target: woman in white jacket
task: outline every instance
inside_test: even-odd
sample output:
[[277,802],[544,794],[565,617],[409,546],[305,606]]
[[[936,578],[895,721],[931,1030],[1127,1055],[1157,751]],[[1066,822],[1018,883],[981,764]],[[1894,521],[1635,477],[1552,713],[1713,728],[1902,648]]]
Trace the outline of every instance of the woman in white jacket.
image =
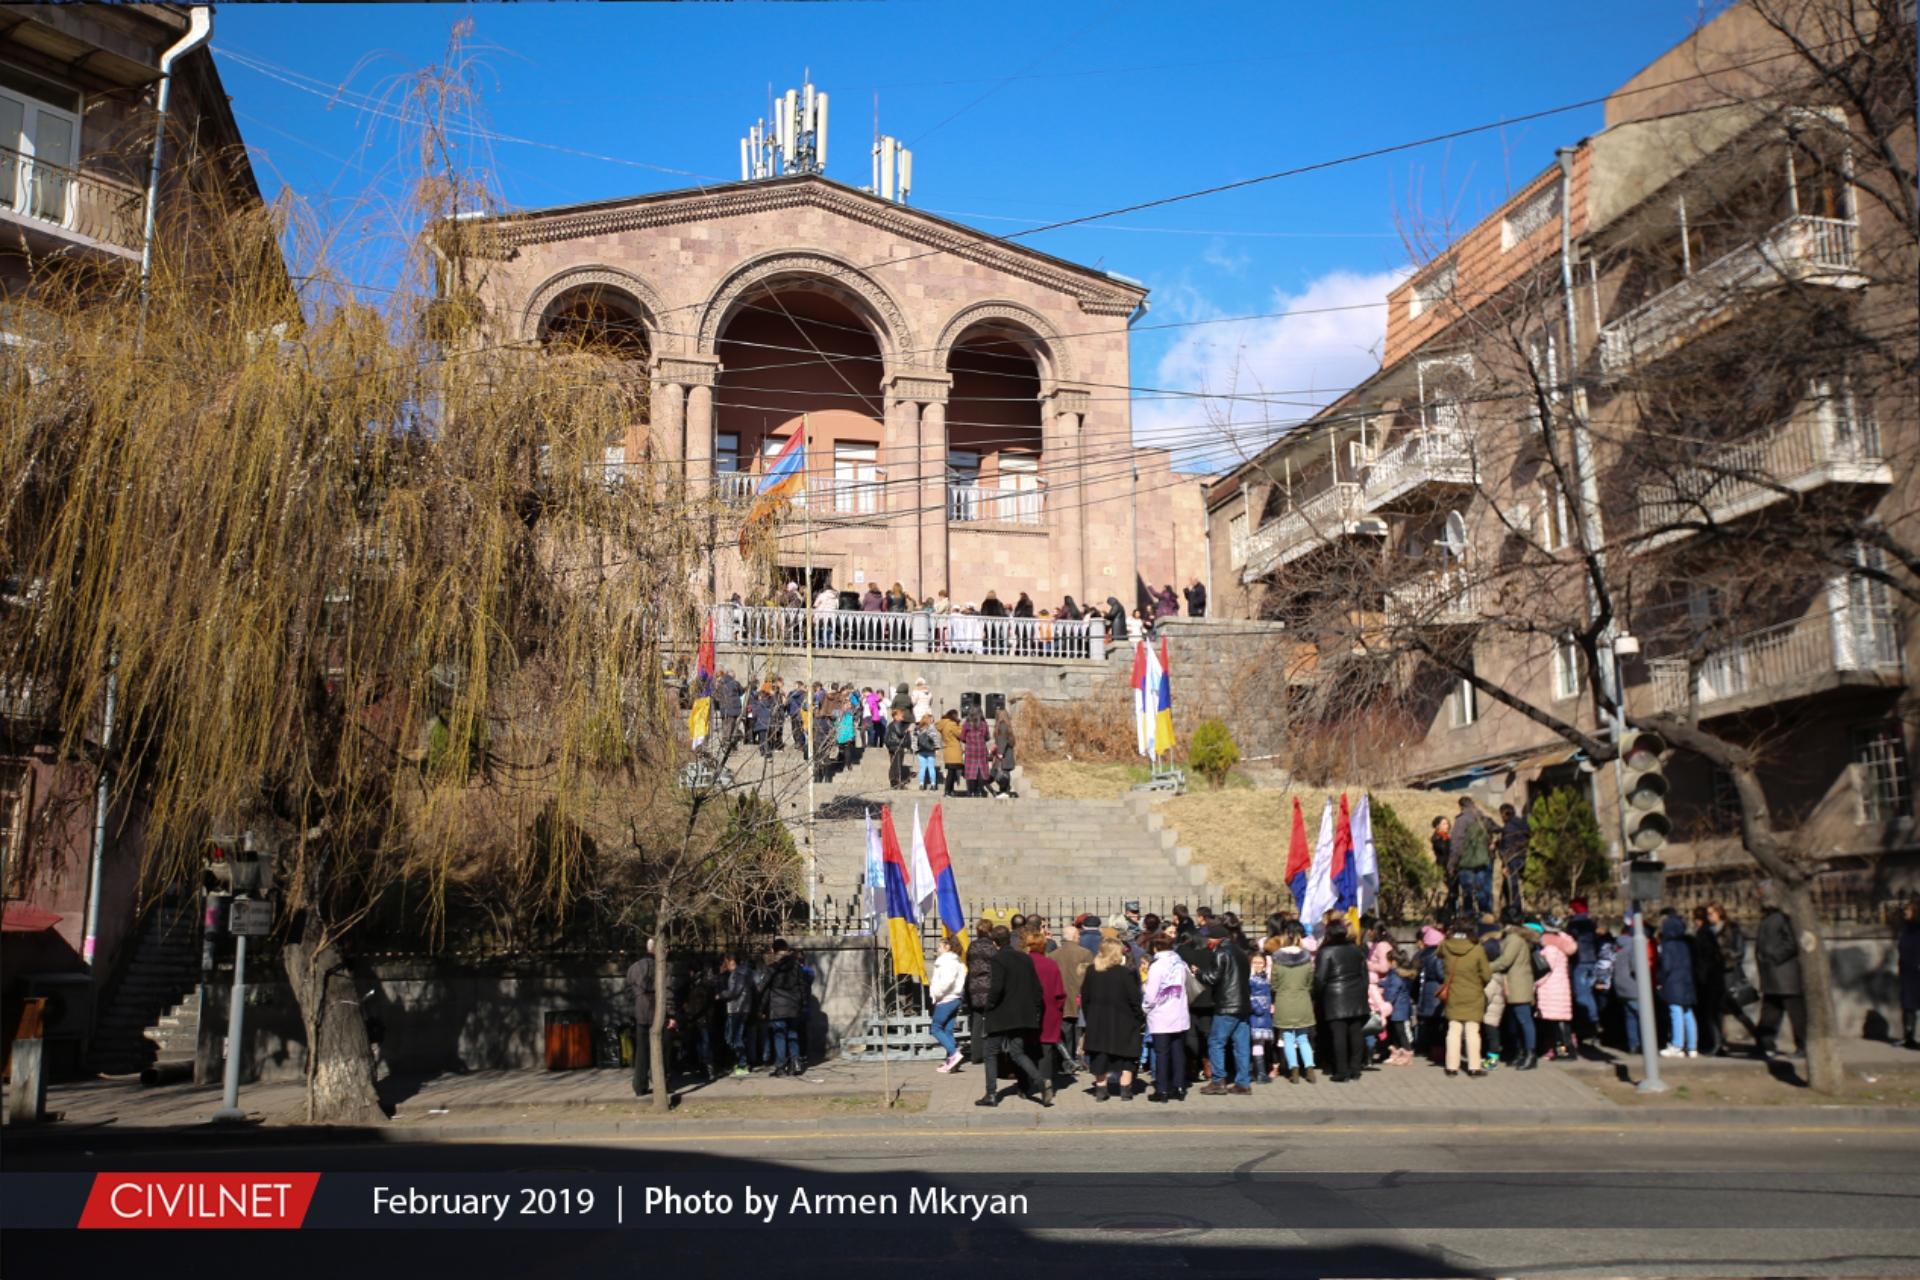
[[937,1071],[949,1073],[961,1064],[962,1059],[952,1027],[963,1006],[967,973],[958,938],[950,933],[943,940],[929,980],[929,995],[933,1006],[931,1033],[946,1051],[946,1058]]

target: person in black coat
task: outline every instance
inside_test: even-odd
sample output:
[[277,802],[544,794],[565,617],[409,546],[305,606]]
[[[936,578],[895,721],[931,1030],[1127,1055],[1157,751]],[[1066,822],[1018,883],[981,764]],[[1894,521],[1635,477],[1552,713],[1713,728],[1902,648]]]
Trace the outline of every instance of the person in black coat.
[[1916,1021],[1920,1014],[1920,898],[1910,898],[1903,908],[1903,923],[1898,939],[1898,960],[1901,988],[1903,1047],[1912,1050],[1920,1050],[1920,1040],[1916,1040]]
[[998,1106],[999,1055],[1006,1052],[1020,1078],[1022,1096],[1033,1097],[1038,1090],[1040,1104],[1051,1107],[1052,1084],[1026,1052],[1026,1040],[1037,1036],[1043,1016],[1043,992],[1030,955],[1023,946],[1016,946],[1010,929],[999,927],[994,930],[995,947],[985,1017],[986,1044],[984,1051],[987,1090],[975,1105]]
[[763,1015],[766,1020],[776,1065],[770,1075],[799,1077],[805,1071],[799,1034],[806,1003],[806,982],[796,954],[790,950],[784,940],[776,939],[772,945],[769,963],[761,972],[762,987],[758,995]]
[[1194,618],[1200,618],[1206,616],[1207,596],[1204,584],[1197,577],[1184,591],[1188,616]]
[[1126,1102],[1133,1094],[1134,1065],[1140,1060],[1144,1023],[1141,982],[1137,966],[1128,961],[1125,947],[1116,939],[1101,940],[1095,961],[1082,982],[1081,1007],[1084,1047],[1090,1057],[1095,1083],[1094,1094],[1097,1101],[1108,1100],[1110,1080],[1117,1071],[1119,1095]]
[[1804,1057],[1806,1014],[1798,945],[1793,926],[1779,906],[1769,904],[1756,931],[1755,953],[1763,1004],[1758,1026],[1762,1054],[1772,1056],[1777,1053],[1777,1036],[1783,1013],[1792,1024],[1796,1045],[1795,1057]]
[[1700,1052],[1721,1054],[1724,1048],[1724,1039],[1720,1030],[1726,990],[1726,977],[1724,956],[1707,910],[1704,906],[1694,909],[1693,916],[1695,928],[1692,940],[1692,958]]
[[1363,1031],[1368,1012],[1368,977],[1365,951],[1350,940],[1345,920],[1329,921],[1316,958],[1313,985],[1333,1063],[1332,1081],[1338,1083],[1359,1079],[1364,1060]]

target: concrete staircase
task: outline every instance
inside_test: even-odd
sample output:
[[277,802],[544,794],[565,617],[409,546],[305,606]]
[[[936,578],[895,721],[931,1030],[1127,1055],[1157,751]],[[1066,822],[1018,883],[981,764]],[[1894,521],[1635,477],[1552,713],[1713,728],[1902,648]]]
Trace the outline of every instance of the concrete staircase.
[[[910,848],[913,808],[919,802],[923,823],[941,802],[948,845],[965,910],[973,917],[988,908],[1043,912],[1056,924],[1081,911],[1115,915],[1122,900],[1140,900],[1145,911],[1164,911],[1176,901],[1198,906],[1221,897],[1201,867],[1162,825],[1146,799],[1076,800],[1038,798],[1024,792],[1016,770],[1016,800],[945,798],[938,792],[887,789],[885,751],[867,750],[859,764],[815,786],[819,809],[815,829],[822,916],[835,921],[852,913],[866,858],[863,808],[891,803],[902,848]],[[787,786],[782,810],[798,836],[806,789]],[[744,783],[760,776],[756,759],[738,770]],[[796,756],[789,752],[774,763],[791,769]]]
[[150,909],[133,939],[131,956],[106,995],[91,1040],[88,1066],[105,1075],[191,1076],[198,1033],[199,930],[192,898],[179,905],[162,902]]

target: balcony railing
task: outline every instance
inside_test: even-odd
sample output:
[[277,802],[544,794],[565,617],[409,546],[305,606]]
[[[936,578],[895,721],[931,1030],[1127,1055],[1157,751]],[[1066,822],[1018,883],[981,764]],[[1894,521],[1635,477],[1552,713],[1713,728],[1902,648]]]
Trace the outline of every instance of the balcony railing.
[[898,613],[765,607],[724,604],[712,606],[716,642],[752,648],[800,649],[807,644],[809,620],[815,649],[842,652],[950,653],[956,655],[1007,658],[1105,659],[1105,622],[936,614],[923,610]]
[[1038,489],[1013,490],[968,484],[949,484],[948,489],[949,520],[954,523],[995,522],[1037,526],[1043,522],[1043,493]]
[[1454,567],[1420,576],[1387,592],[1387,614],[1394,624],[1464,625],[1479,621],[1478,589],[1464,568]]
[[1759,240],[1743,245],[1704,266],[1602,328],[1601,366],[1606,373],[1620,373],[1639,361],[1652,358],[1745,295],[1791,280],[1818,281],[1845,286],[1859,285],[1854,241],[1857,224],[1852,221],[1797,215],[1785,219]]
[[713,477],[715,495],[722,502],[729,505],[746,505],[751,503],[761,477],[749,472],[731,471],[716,471]]
[[1708,655],[1697,667],[1692,690],[1689,686],[1689,660],[1683,657],[1653,658],[1648,663],[1654,705],[1659,712],[1682,711],[1689,705],[1689,693],[1695,693],[1702,709],[1737,698],[1782,691],[1813,676],[1838,673],[1857,673],[1898,677],[1902,669],[1900,644],[1889,613],[1849,606],[1739,636]]
[[1850,418],[1818,410],[1801,413],[1778,426],[1706,453],[1697,466],[1681,471],[1671,480],[1641,486],[1636,499],[1640,533],[1650,535],[1688,522],[1724,522],[1744,515],[1790,492],[1804,492],[1829,482],[1888,483],[1890,477],[1877,426],[1870,418]]
[[10,148],[0,147],[0,212],[79,241],[100,245],[124,255],[138,254],[141,245],[144,201],[141,192],[75,169],[52,164]]
[[1426,429],[1416,431],[1373,458],[1362,479],[1363,509],[1372,511],[1427,484],[1472,485],[1477,477],[1470,441],[1464,430]]
[[1252,581],[1306,553],[1325,539],[1344,533],[1363,512],[1362,486],[1351,482],[1337,482],[1299,503],[1253,533],[1248,541],[1248,559],[1242,578]]

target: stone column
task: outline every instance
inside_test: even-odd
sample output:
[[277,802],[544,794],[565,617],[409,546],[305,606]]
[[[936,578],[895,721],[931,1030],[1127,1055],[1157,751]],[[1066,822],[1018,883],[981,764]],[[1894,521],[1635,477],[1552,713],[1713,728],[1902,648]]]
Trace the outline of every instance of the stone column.
[[707,384],[697,384],[688,388],[685,427],[687,480],[690,493],[704,497],[709,491],[712,474],[714,447],[713,388]]
[[888,431],[895,463],[889,474],[890,510],[901,513],[900,521],[891,525],[893,540],[905,556],[918,555],[917,581],[909,590],[922,599],[950,587],[946,515],[946,442],[945,409],[952,378],[940,370],[906,369],[890,373],[882,383],[888,395]]
[[1055,595],[1083,595],[1092,580],[1088,560],[1086,521],[1090,496],[1087,490],[1087,445],[1083,423],[1089,404],[1089,392],[1081,388],[1058,387],[1043,397],[1043,469],[1046,492],[1043,501],[1049,537],[1048,556],[1049,579]]
[[946,402],[943,398],[925,404],[918,417],[921,458],[920,520],[923,563],[921,570],[923,595],[932,595],[942,589],[951,590],[949,535],[948,527]]
[[708,355],[665,354],[654,360],[654,377],[671,389],[672,415],[667,421],[671,452],[656,448],[656,456],[669,463],[674,474],[684,476],[693,490],[704,497],[712,472],[715,424],[713,390],[720,368],[717,356]]
[[656,381],[652,392],[652,410],[649,437],[653,460],[658,466],[663,479],[678,474],[684,454],[683,444],[685,387],[677,383]]

